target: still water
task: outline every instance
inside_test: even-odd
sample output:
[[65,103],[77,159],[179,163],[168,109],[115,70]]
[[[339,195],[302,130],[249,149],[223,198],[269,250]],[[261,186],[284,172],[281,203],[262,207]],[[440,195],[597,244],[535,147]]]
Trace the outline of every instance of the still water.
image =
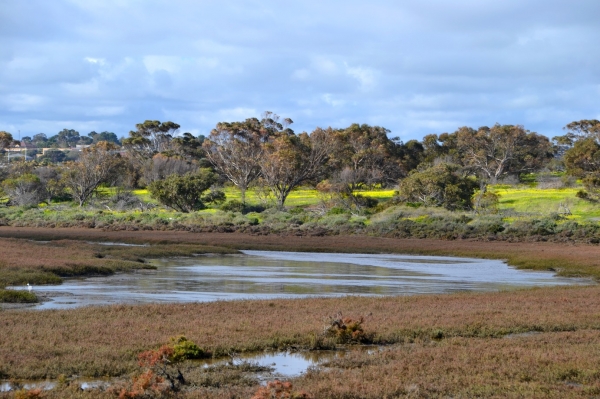
[[50,309],[122,303],[200,302],[220,300],[249,299],[293,298],[313,296],[367,295],[406,295],[468,291],[494,291],[523,287],[580,284],[589,284],[590,280],[559,278],[548,272],[518,271],[499,260],[428,256],[278,252],[270,251],[244,251],[238,255],[206,255],[189,258],[173,258],[151,261],[158,269],[119,274],[113,276],[66,280],[62,285],[33,287],[35,292],[46,299],[35,309]]

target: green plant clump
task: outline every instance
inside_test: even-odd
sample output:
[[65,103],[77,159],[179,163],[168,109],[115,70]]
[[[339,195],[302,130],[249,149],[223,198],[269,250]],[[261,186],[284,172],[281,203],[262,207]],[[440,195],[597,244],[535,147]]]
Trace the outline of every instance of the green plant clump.
[[0,289],[0,303],[36,303],[39,301],[36,295],[30,292],[19,290],[14,290]]
[[189,359],[199,359],[207,357],[207,353],[201,348],[193,342],[188,340],[185,336],[179,336],[170,339],[173,343],[173,351],[172,360],[176,362]]

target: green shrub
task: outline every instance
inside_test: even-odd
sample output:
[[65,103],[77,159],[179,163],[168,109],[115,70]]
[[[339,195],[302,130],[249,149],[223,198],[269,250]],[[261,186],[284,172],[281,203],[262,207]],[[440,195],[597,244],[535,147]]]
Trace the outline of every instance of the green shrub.
[[[155,181],[147,187],[152,197],[160,202],[164,205],[181,212],[185,213],[202,209],[205,207],[204,202],[215,201],[210,194],[202,198],[202,194],[210,188],[217,180],[217,175],[210,171],[210,169],[202,169],[198,172],[194,173],[188,173],[182,176],[173,174],[162,180]],[[224,200],[224,194],[220,199]]]
[[220,206],[221,211],[232,212],[237,212],[242,213],[244,209],[244,205],[241,201],[234,199],[227,202]]
[[475,181],[461,175],[458,165],[445,163],[441,163],[427,169],[413,171],[410,175],[400,182],[399,191],[399,197],[402,202],[421,203],[427,206],[436,206],[443,207],[450,210],[465,209],[471,209],[471,200],[477,185]]
[[27,291],[21,290],[14,290],[0,289],[0,303],[37,303],[38,299],[35,294]]
[[206,357],[207,353],[193,342],[188,340],[184,335],[176,337],[170,338],[173,343],[173,352],[172,359],[174,362],[178,362],[182,360],[193,359],[198,359]]

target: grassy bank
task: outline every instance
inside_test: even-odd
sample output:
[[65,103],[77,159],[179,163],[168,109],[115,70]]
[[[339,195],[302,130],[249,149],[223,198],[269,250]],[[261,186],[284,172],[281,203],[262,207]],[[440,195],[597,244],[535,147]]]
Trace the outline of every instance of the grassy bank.
[[[290,194],[286,209],[276,209],[251,189],[248,193],[248,207],[241,213],[240,202],[235,206],[214,207],[191,213],[176,212],[157,206],[153,208],[119,210],[109,201],[100,198],[81,208],[72,203],[63,203],[37,207],[0,207],[0,226],[66,228],[72,227],[119,231],[126,230],[182,231],[199,232],[237,232],[255,234],[280,234],[310,236],[361,234],[382,237],[444,239],[448,240],[465,239],[516,241],[550,241],[600,244],[600,205],[576,197],[577,188],[539,189],[525,185],[509,186],[496,185],[489,189],[500,196],[497,207],[488,208],[484,213],[461,211],[451,212],[441,208],[419,207],[415,204],[396,204],[393,200],[394,190],[361,191],[356,194],[379,200],[379,205],[368,209],[351,209],[326,203],[317,191],[305,188],[297,189]],[[239,200],[239,191],[229,187],[224,189],[230,202]],[[153,202],[145,190],[138,190],[133,193],[143,202]],[[106,188],[102,194],[109,197],[112,192]]]

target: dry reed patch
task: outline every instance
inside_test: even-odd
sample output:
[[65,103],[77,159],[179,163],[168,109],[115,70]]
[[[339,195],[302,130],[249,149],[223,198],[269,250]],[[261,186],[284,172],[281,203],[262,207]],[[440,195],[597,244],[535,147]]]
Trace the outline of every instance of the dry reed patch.
[[349,317],[365,316],[364,329],[374,343],[421,343],[458,337],[467,338],[501,337],[506,334],[530,331],[556,332],[600,329],[600,286],[538,289],[498,293],[374,298],[369,297],[321,298],[294,300],[240,301],[188,304],[94,307],[57,311],[3,311],[0,320],[0,373],[7,377],[26,378],[54,378],[60,374],[89,376],[122,375],[136,369],[136,357],[139,352],[159,347],[173,336],[184,335],[214,355],[266,349],[296,347],[312,348],[320,346],[319,337],[328,316],[340,312]]

